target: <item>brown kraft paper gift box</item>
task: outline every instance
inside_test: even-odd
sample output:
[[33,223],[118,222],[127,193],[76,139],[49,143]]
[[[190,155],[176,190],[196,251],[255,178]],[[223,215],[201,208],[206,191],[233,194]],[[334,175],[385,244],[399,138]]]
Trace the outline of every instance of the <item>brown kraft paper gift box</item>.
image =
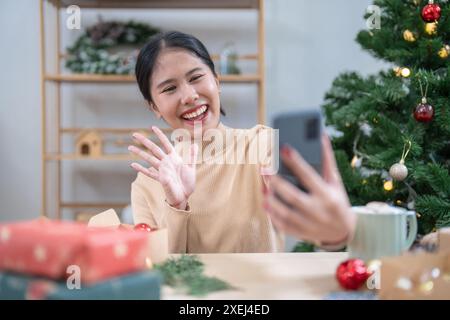
[[383,258],[381,261],[381,279],[379,295],[380,299],[425,299],[450,300],[450,228],[445,228],[438,231],[438,247],[439,249],[437,253],[408,253],[398,257]]

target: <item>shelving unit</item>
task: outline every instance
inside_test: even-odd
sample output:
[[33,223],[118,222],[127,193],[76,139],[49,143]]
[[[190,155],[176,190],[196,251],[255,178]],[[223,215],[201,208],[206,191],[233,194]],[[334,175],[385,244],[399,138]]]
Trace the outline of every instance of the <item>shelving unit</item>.
[[[94,130],[102,134],[130,134],[135,131],[144,131],[148,133],[148,129],[138,128],[97,128],[65,127],[61,126],[61,84],[75,85],[80,84],[100,84],[104,85],[119,84],[135,84],[135,75],[70,74],[61,72],[62,61],[66,58],[66,54],[61,46],[61,29],[60,12],[69,6],[76,5],[81,8],[100,9],[222,9],[238,10],[245,9],[256,10],[258,15],[257,24],[257,52],[253,54],[238,55],[238,60],[254,60],[257,66],[255,74],[225,75],[219,75],[219,82],[229,84],[255,84],[257,88],[257,109],[256,122],[265,124],[265,98],[264,93],[265,85],[264,62],[264,0],[130,0],[126,1],[114,0],[40,0],[40,32],[41,54],[41,85],[42,133],[42,202],[41,215],[59,219],[63,208],[81,209],[88,208],[122,208],[128,203],[92,202],[83,202],[62,201],[61,196],[62,181],[61,166],[63,161],[128,161],[136,159],[128,153],[118,154],[105,154],[96,157],[90,156],[86,157],[75,153],[63,153],[62,135],[74,135],[87,130]],[[48,176],[48,168],[50,164],[54,165],[55,176],[53,183]],[[53,150],[50,150],[49,138],[53,137]],[[213,54],[212,59],[218,61],[219,54]],[[49,207],[49,202],[53,203],[53,210]],[[169,133],[170,129],[165,129],[165,133]],[[49,114],[53,116],[50,120]],[[53,191],[48,190],[53,187]]]

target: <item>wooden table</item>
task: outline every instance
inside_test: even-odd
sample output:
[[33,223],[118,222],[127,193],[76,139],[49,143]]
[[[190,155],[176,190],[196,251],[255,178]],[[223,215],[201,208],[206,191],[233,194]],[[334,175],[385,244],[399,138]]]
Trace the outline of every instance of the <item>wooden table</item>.
[[[205,265],[205,275],[215,276],[229,283],[239,290],[228,290],[211,293],[201,299],[235,299],[239,300],[258,299],[286,300],[291,299],[322,299],[328,293],[339,290],[338,284],[334,277],[335,271],[339,263],[347,259],[348,253],[315,252],[317,253],[262,253],[240,254],[199,254],[198,256]],[[177,299],[199,299],[195,297],[179,294],[169,287],[162,287],[162,299],[166,300]]]

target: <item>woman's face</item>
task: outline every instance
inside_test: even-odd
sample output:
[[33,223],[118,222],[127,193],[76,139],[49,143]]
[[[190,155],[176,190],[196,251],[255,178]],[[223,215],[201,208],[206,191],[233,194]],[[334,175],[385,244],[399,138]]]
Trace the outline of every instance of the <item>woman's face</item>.
[[172,129],[183,128],[193,132],[194,124],[197,126],[201,124],[203,132],[208,129],[217,127],[219,122],[220,114],[219,81],[204,62],[198,57],[186,50],[179,48],[167,48],[162,50],[157,58],[150,80],[150,91],[152,99],[150,105],[157,116],[161,116]]

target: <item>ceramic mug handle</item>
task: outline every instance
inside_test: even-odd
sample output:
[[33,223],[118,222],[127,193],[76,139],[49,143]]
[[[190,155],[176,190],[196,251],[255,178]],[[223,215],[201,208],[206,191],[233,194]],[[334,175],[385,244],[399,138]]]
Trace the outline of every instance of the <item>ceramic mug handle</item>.
[[408,235],[405,241],[403,249],[405,251],[409,249],[413,243],[416,238],[417,232],[417,224],[416,213],[413,211],[407,211],[406,214],[407,221],[409,221],[409,230]]

